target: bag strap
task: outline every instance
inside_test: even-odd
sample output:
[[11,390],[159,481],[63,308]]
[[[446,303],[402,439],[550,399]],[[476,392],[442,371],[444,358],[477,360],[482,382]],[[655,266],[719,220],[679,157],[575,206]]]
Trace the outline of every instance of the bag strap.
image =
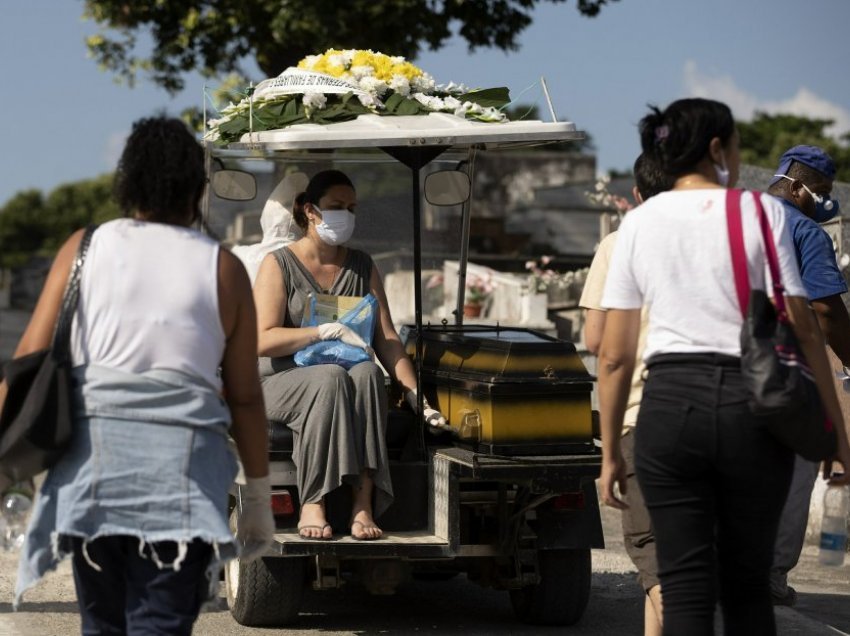
[[[742,316],[746,317],[750,291],[740,202],[744,191],[739,189],[728,189],[726,197],[727,228],[737,295]],[[780,320],[785,322],[787,315],[784,294],[785,290],[781,280],[781,273],[778,262],[778,257],[772,231],[762,204],[760,192],[752,191],[764,247],[766,259],[772,282],[774,303]]]
[[775,244],[772,231],[762,204],[760,192],[753,192],[754,199],[758,215],[766,257],[772,281],[774,303],[777,310],[779,320],[783,322],[787,321],[787,314],[785,302],[785,289],[781,279],[781,272],[778,260],[778,255]]
[[738,189],[728,189],[726,193],[726,211],[727,225],[734,277],[739,306],[743,317],[746,316],[750,293],[750,289],[743,232],[741,210],[740,204],[743,190]]
[[79,244],[64,292],[62,303],[53,336],[51,348],[53,358],[58,362],[66,362],[70,356],[70,335],[73,319],[79,300],[79,291],[83,265],[85,261],[92,236],[98,225],[91,224],[86,227]]

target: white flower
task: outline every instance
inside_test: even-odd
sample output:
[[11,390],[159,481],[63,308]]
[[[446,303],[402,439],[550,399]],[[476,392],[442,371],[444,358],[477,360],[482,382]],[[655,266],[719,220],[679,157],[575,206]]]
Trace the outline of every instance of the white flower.
[[387,84],[383,81],[372,76],[368,76],[359,81],[359,88],[380,98],[388,89]]
[[358,81],[366,77],[374,75],[375,70],[372,66],[368,65],[358,65],[350,67],[350,72],[354,78]]
[[303,94],[303,101],[305,108],[314,109],[320,109],[324,108],[327,102],[327,98],[323,93],[309,92]]
[[321,57],[318,55],[309,55],[304,58],[304,61],[306,68],[311,70],[319,59]]
[[451,110],[455,110],[461,106],[461,102],[453,96],[448,96],[443,99],[444,107]]
[[401,56],[390,56],[390,60],[392,64],[396,65],[401,64],[405,62],[405,58]]
[[441,110],[444,106],[443,100],[435,96],[427,95],[423,93],[414,93],[412,97],[421,104],[432,110]]
[[355,49],[347,49],[342,52],[341,56],[343,60],[345,67],[349,67],[353,60],[355,53]]
[[345,61],[342,55],[338,54],[334,54],[327,57],[329,67],[330,66],[338,66],[345,67]]
[[395,73],[389,83],[389,88],[405,97],[409,96],[411,88],[408,80],[405,76]]
[[503,121],[507,117],[500,111],[494,107],[486,107],[481,111],[480,117],[482,120],[494,122]]
[[368,93],[366,94],[357,94],[357,97],[360,103],[364,106],[371,109],[375,110],[385,107],[373,94]]
[[435,82],[432,76],[427,73],[423,73],[423,74],[414,78],[411,83],[412,85],[412,89],[419,92],[430,92],[434,90],[435,86]]
[[462,84],[458,84],[453,81],[446,85],[440,85],[436,86],[436,90],[452,94],[464,94],[470,91],[466,86]]

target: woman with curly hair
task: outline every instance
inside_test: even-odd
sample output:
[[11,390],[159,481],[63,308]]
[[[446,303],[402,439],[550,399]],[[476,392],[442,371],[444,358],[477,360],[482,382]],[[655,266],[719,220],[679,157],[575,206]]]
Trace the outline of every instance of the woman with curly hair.
[[[192,227],[199,216],[198,206],[206,181],[203,150],[181,121],[162,117],[135,122],[116,172],[115,195],[127,217],[105,223],[93,234],[80,281],[80,296],[71,331],[71,353],[75,382],[73,434],[70,449],[48,473],[36,502],[19,564],[16,598],[71,553],[84,634],[189,634],[203,602],[217,591],[221,561],[237,555],[237,544],[228,528],[227,499],[237,466],[228,441],[228,430],[235,440],[246,478],[238,536],[243,559],[257,558],[270,543],[273,525],[269,503],[266,420],[256,365],[255,311],[247,274],[238,259]],[[48,346],[58,315],[65,284],[81,238],[82,231],[74,233],[59,250],[33,315],[14,355],[21,356]]]

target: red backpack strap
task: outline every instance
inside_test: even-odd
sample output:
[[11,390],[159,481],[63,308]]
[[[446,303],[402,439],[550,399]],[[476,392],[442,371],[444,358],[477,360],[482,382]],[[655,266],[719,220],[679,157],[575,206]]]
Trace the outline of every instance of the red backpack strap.
[[785,290],[781,278],[781,272],[778,261],[778,254],[776,248],[772,230],[762,204],[760,192],[752,191],[757,212],[764,245],[765,253],[772,281],[774,303],[780,318],[783,319],[787,315],[785,301]]
[[741,205],[742,189],[728,189],[726,193],[726,217],[733,271],[737,296],[742,315],[746,316],[750,293],[750,288],[742,224]]

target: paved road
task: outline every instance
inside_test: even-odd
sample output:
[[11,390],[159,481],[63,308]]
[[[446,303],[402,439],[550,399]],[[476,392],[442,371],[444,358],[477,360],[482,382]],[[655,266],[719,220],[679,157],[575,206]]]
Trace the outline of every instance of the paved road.
[[[291,629],[253,629],[240,626],[231,617],[222,598],[218,606],[204,612],[196,625],[195,634],[202,636],[271,636],[282,634],[293,636],[321,634],[325,636],[380,634],[394,635],[443,634],[469,636],[491,634],[532,635],[547,631],[578,636],[607,634],[642,635],[642,594],[636,582],[634,571],[623,550],[617,513],[606,508],[603,515],[608,549],[594,551],[591,599],[585,615],[575,627],[561,630],[543,630],[515,622],[506,593],[483,589],[461,578],[445,583],[413,581],[402,587],[395,596],[370,596],[365,590],[353,584],[341,590],[312,593],[308,596],[299,623]],[[800,566],[792,574],[792,582],[801,594],[797,609],[777,608],[779,635],[833,636],[850,632],[850,564],[839,568],[825,568],[817,565],[815,546],[807,546]],[[69,564],[65,563],[28,594],[19,612],[11,613],[11,601],[16,555],[0,552],[0,636],[63,636],[79,632],[79,621]]]

